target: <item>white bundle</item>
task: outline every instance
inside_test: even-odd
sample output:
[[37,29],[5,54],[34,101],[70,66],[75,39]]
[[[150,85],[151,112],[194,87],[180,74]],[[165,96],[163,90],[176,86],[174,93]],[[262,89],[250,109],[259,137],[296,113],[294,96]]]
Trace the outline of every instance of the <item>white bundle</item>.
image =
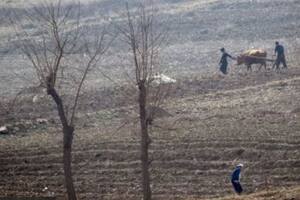
[[172,83],[176,83],[176,80],[169,77],[163,74],[155,74],[152,79],[153,81],[153,83],[158,84],[163,84]]

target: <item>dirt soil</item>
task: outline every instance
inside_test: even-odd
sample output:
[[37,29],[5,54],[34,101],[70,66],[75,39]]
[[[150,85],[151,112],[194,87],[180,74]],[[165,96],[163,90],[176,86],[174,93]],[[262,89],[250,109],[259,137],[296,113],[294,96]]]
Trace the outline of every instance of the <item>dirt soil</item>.
[[[207,197],[219,197],[232,193],[229,177],[234,165],[241,162],[245,165],[242,181],[246,194],[271,188],[282,186],[286,187],[298,185],[300,181],[299,120],[300,77],[296,69],[292,69],[280,75],[272,71],[268,76],[262,76],[259,72],[248,76],[244,80],[254,78],[258,81],[251,84],[247,82],[247,86],[234,87],[239,76],[213,78],[207,86],[221,82],[223,88],[215,91],[192,92],[187,89],[182,91],[184,95],[180,98],[176,95],[168,100],[163,107],[171,116],[154,120],[151,130],[152,186],[154,199],[177,199]],[[130,106],[125,106],[117,109],[109,108],[88,114],[89,122],[77,131],[74,143],[74,152],[73,162],[74,178],[80,199],[139,199],[140,183],[139,138],[134,109]],[[63,197],[64,192],[61,150],[62,139],[59,127],[50,124],[46,129],[37,128],[27,133],[20,132],[9,136],[1,136],[1,165],[0,170],[1,176],[0,195],[5,196],[17,195],[24,196],[52,196]],[[198,80],[198,84],[205,87],[205,80]],[[267,77],[268,81],[260,80],[260,77]],[[131,121],[124,120],[124,115]],[[42,191],[46,186],[48,191]],[[185,88],[189,89],[190,83]]]
[[[268,194],[274,194],[274,199],[298,199],[299,190],[293,187],[300,185],[300,76],[299,47],[300,3],[296,0],[229,0],[201,1],[159,0],[159,5],[163,11],[159,18],[169,26],[170,36],[167,46],[162,50],[162,65],[159,70],[176,79],[176,84],[168,85],[170,94],[162,106],[167,113],[164,117],[154,119],[150,132],[152,141],[150,148],[153,198],[161,200],[218,198],[234,194],[230,183],[230,175],[236,163],[243,163],[242,182],[246,195],[245,199],[273,199]],[[117,80],[118,84],[112,84],[97,71],[90,76],[80,103],[73,153],[73,168],[76,190],[81,200],[105,199],[125,199],[132,200],[141,199],[139,137],[137,119],[135,87],[128,85],[121,70],[127,70],[122,59],[127,55],[121,43],[115,43],[111,52],[117,52],[107,56],[103,63],[103,71]],[[5,20],[0,22],[1,58],[0,92],[2,106],[0,110],[0,124],[16,127],[12,134],[0,135],[0,197],[25,196],[38,196],[64,198],[65,194],[62,161],[62,136],[54,104],[44,93],[42,89],[35,87],[31,68],[25,60],[10,44],[14,39]],[[218,74],[219,48],[224,47],[234,55],[253,46],[266,48],[271,58],[275,39],[281,42],[286,46],[289,69],[277,73],[268,66],[270,70],[258,72],[255,65],[253,72],[247,72],[244,66],[237,67],[231,61],[228,76]],[[101,1],[83,5],[84,19],[87,26],[101,27],[98,10],[103,13],[112,7],[112,15],[122,9],[121,1]],[[273,193],[263,193],[281,187],[292,189],[282,190],[296,194],[291,197]],[[22,12],[23,7],[13,1],[6,1],[13,5],[10,9]],[[21,89],[23,92],[12,106],[12,99]],[[38,123],[39,118],[47,119],[46,123]],[[226,199],[244,199],[230,196]],[[4,19],[4,12],[0,12],[0,18]]]

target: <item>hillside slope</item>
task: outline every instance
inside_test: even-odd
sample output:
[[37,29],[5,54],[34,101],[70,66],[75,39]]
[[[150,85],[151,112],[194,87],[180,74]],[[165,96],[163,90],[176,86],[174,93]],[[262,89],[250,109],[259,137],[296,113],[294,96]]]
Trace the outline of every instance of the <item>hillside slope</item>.
[[[242,162],[245,166],[243,173],[243,182],[246,195],[274,187],[285,187],[296,186],[300,184],[300,137],[299,133],[300,127],[300,76],[291,76],[280,80],[271,80],[265,83],[251,85],[239,88],[213,91],[205,93],[186,95],[169,99],[163,107],[169,112],[171,116],[155,120],[151,132],[152,141],[150,154],[153,161],[151,165],[152,187],[155,199],[179,199],[209,197],[221,197],[233,193],[229,179],[230,174],[236,163]],[[132,107],[124,107],[116,109],[104,109],[84,116],[89,116],[89,123],[78,130],[74,141],[73,162],[74,178],[78,194],[81,199],[140,199],[140,183],[139,138],[137,126],[133,121],[124,125],[124,120],[135,119],[135,112]],[[1,137],[0,146],[0,181],[0,196],[46,196],[50,194],[60,197],[64,196],[63,175],[61,160],[62,139],[59,127],[51,126],[13,135]],[[227,86],[237,85],[235,77],[225,77]],[[214,85],[225,78],[213,78],[210,84]],[[42,191],[45,186],[49,188],[47,192]],[[251,76],[260,77],[258,73]]]
[[[169,32],[168,40],[161,50],[161,61],[159,70],[178,81],[171,86],[170,95],[162,106],[168,115],[154,120],[150,130],[152,142],[150,146],[152,189],[154,200],[178,200],[212,198],[219,200],[298,200],[300,179],[300,91],[299,48],[300,0],[156,0],[157,5],[160,9],[158,16],[159,21]],[[101,64],[101,72],[97,71],[91,73],[85,85],[86,89],[79,103],[72,162],[75,186],[80,200],[137,200],[141,199],[140,139],[137,115],[135,87],[130,87],[126,84],[131,65],[128,61],[128,49],[117,39]],[[7,0],[0,3],[1,8],[4,3],[13,5],[0,11],[0,88],[1,104],[7,105],[22,88],[26,87],[24,94],[16,100],[14,111],[10,113],[1,107],[0,122],[17,127],[14,134],[0,135],[0,197],[13,197],[17,196],[34,197],[41,196],[45,197],[54,196],[64,200],[65,192],[62,159],[62,134],[54,104],[41,88],[35,88],[32,68],[24,57],[15,48],[13,44],[16,38],[7,20],[7,11],[21,13],[32,2],[39,2],[43,0]],[[254,72],[246,72],[245,66],[236,66],[232,60],[229,64],[229,75],[223,76],[219,74],[218,64],[220,57],[219,48],[224,47],[233,55],[237,55],[244,50],[254,47],[267,49],[268,59],[272,57],[275,39],[285,46],[289,68],[278,73],[272,70],[258,72],[254,65]],[[100,20],[102,15],[108,15],[121,22],[120,12],[124,11],[124,0],[88,0],[82,7],[82,28],[99,30],[106,21]],[[233,194],[230,178],[230,174],[237,163],[244,163],[242,179],[245,193],[242,197],[228,196]],[[34,34],[38,33],[34,25],[27,23],[26,30]],[[115,79],[116,85],[102,76],[102,73]],[[45,123],[36,123],[39,118],[47,118]],[[141,0],[131,0],[132,5]],[[32,101],[37,94],[37,101]],[[288,188],[277,190],[272,188]]]

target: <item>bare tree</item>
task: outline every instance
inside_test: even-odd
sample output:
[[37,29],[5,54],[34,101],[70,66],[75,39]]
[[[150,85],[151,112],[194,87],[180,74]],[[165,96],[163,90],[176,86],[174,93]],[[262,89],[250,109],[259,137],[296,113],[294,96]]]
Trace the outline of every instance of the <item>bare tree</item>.
[[[111,41],[107,40],[106,34],[105,30],[97,33],[94,38],[90,36],[96,32],[83,32],[84,28],[81,27],[80,20],[80,4],[67,5],[63,4],[61,0],[54,2],[50,1],[29,9],[22,16],[15,14],[12,21],[16,30],[18,41],[18,46],[29,60],[34,69],[35,77],[41,86],[46,88],[47,94],[51,96],[57,107],[58,115],[62,126],[63,138],[63,162],[65,179],[65,183],[67,191],[68,199],[73,200],[77,199],[72,178],[71,161],[72,144],[76,122],[75,117],[82,88],[89,73],[97,64],[109,46]],[[24,27],[23,22],[32,25],[35,29],[34,33],[27,31]],[[69,101],[63,98],[64,94],[68,91]]]
[[159,57],[160,49],[166,35],[161,31],[157,31],[155,17],[156,11],[151,0],[144,1],[138,5],[137,9],[133,11],[130,10],[128,3],[126,3],[126,12],[123,17],[126,17],[126,26],[117,26],[123,41],[127,43],[131,52],[130,54],[133,65],[134,77],[134,82],[138,89],[138,96],[139,118],[141,138],[141,159],[143,199],[146,200],[151,200],[151,179],[149,170],[151,162],[149,158],[149,148],[151,141],[149,134],[149,127],[155,114],[155,105],[160,104],[165,97],[166,91],[162,89],[162,85],[159,84],[155,87],[153,87],[153,76],[159,63]]

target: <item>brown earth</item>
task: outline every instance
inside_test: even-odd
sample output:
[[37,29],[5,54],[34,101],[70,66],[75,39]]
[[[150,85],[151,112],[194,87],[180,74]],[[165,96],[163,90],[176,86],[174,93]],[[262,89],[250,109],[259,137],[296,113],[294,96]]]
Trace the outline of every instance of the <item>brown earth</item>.
[[292,188],[294,187],[290,188],[286,188],[272,189],[254,194],[250,195],[232,196],[224,197],[225,198],[209,199],[212,200],[299,200],[300,198],[300,188],[298,187]]
[[[215,197],[219,197],[233,193],[229,180],[230,174],[235,164],[242,162],[245,166],[242,177],[242,181],[246,194],[282,186],[286,187],[300,185],[299,120],[300,77],[298,69],[293,69],[279,74],[274,72],[254,73],[243,76],[237,74],[226,77],[219,76],[202,78],[191,81],[181,81],[179,85],[175,87],[178,93],[173,93],[165,103],[163,107],[171,116],[154,120],[151,130],[152,143],[150,152],[152,160],[151,166],[152,184],[154,199],[177,199]],[[74,178],[79,199],[140,199],[140,182],[139,139],[137,125],[135,121],[136,114],[129,104],[122,107],[101,109],[80,117],[89,123],[79,127],[74,141],[73,162]],[[46,129],[35,128],[28,133],[21,132],[7,136],[1,136],[0,152],[0,196],[64,196],[61,144],[62,144],[59,126],[54,123]],[[44,187],[48,187],[48,191],[43,191]]]
[[[299,189],[294,187],[300,184],[300,86],[299,53],[299,13],[300,3],[296,0],[225,0],[197,1],[159,0],[159,6],[163,11],[159,17],[170,31],[169,44],[163,49],[161,66],[158,70],[178,80],[176,84],[171,86],[170,95],[162,107],[171,116],[155,119],[151,128],[151,156],[153,160],[151,166],[152,187],[154,199],[206,199],[223,197],[227,199],[267,199],[286,200],[299,199]],[[92,73],[86,85],[86,91],[80,101],[78,123],[74,145],[73,169],[77,192],[80,198],[88,200],[99,199],[141,199],[139,141],[135,105],[135,87],[124,85],[124,74],[119,71],[131,72],[128,66],[122,67],[128,51],[121,42],[116,42],[104,61],[101,70],[109,76],[115,77],[120,85],[114,87],[98,72]],[[18,127],[14,134],[0,136],[0,197],[17,196],[56,196],[62,199],[65,194],[62,164],[62,136],[55,109],[50,99],[38,88],[30,87],[35,84],[32,69],[12,44],[15,38],[5,20],[0,20],[1,60],[0,88],[1,102],[7,109],[0,108],[0,124],[10,124]],[[219,48],[224,47],[234,55],[253,47],[266,49],[271,57],[276,39],[283,43],[287,51],[289,70],[276,73],[271,70],[264,72],[258,72],[246,73],[244,67],[235,67],[231,61],[229,76],[221,76],[216,73],[220,55]],[[82,6],[84,24],[98,29],[102,27],[101,15],[107,15],[107,11],[118,12],[123,10],[123,0],[113,1],[103,0]],[[233,196],[225,197],[233,194],[229,179],[231,173],[235,165],[241,162],[245,165],[242,176],[242,183],[245,189],[245,195],[240,198]],[[12,6],[12,12],[23,12],[24,1],[5,1]],[[22,96],[17,99],[15,106],[10,107],[12,97],[25,86],[27,88]],[[36,124],[36,118],[48,118],[48,124]],[[27,24],[27,31],[36,31],[32,24]],[[0,14],[0,19],[7,19],[5,9]],[[32,100],[36,94],[41,95],[35,104]]]

